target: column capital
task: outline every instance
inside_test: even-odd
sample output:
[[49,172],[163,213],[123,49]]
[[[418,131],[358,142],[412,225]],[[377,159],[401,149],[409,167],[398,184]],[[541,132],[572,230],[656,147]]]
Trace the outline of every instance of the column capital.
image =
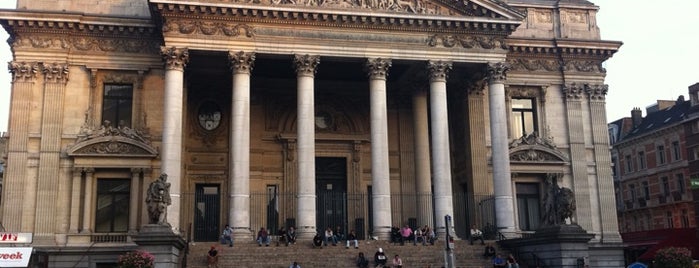
[[504,83],[506,80],[507,73],[510,69],[510,65],[505,62],[496,62],[492,63],[488,63],[486,67],[486,71],[487,77],[489,83]]
[[39,66],[37,62],[17,62],[13,61],[8,63],[8,68],[12,75],[12,82],[30,82],[34,80],[39,69]]
[[247,53],[242,51],[236,52],[229,51],[229,55],[228,56],[230,67],[234,74],[250,74],[253,68],[255,59],[255,53],[251,52]]
[[171,69],[183,70],[189,60],[188,48],[184,48],[168,47],[162,46],[160,51],[162,57],[165,62],[166,69]]
[[295,54],[294,57],[293,62],[298,76],[314,76],[317,66],[320,62],[320,56],[316,55],[309,55],[307,54],[303,55]]
[[486,85],[486,79],[482,74],[478,74],[473,76],[471,80],[467,83],[466,88],[467,91],[469,96],[483,96],[485,91]]
[[577,100],[579,101],[581,99],[585,89],[585,85],[583,84],[573,82],[565,85],[562,88],[564,95],[567,100]]
[[391,59],[377,58],[369,58],[365,65],[368,75],[370,79],[381,79],[385,80],[388,75],[388,71],[392,65]]
[[55,63],[50,64],[42,64],[42,72],[44,75],[46,82],[59,83],[65,84],[68,80],[68,72],[69,74],[68,64],[64,63]]
[[441,60],[437,61],[430,60],[427,64],[427,68],[429,73],[430,81],[432,82],[437,81],[441,81],[445,82],[449,72],[452,68],[452,62],[442,61]]
[[590,100],[604,101],[606,97],[606,95],[608,91],[608,85],[604,84],[597,84],[589,85],[589,84],[585,86],[585,90],[588,95]]

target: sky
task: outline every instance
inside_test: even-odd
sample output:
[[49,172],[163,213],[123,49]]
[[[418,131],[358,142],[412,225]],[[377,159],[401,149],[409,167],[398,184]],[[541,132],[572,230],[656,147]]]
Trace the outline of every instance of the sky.
[[[667,0],[661,1],[639,0],[589,0],[600,7],[597,17],[597,24],[600,29],[603,40],[621,41],[624,43],[618,52],[603,64],[607,71],[605,83],[610,85],[606,100],[608,122],[630,116],[630,111],[635,107],[641,108],[645,117],[645,107],[654,104],[658,100],[675,100],[682,94],[688,100],[687,87],[699,81],[699,20],[694,16],[699,7],[699,0]],[[0,132],[7,131],[11,83],[9,71],[0,71]],[[0,70],[3,64],[12,60],[10,49],[5,41],[9,37],[4,30],[0,30]],[[0,8],[15,8],[15,0],[0,0]]]

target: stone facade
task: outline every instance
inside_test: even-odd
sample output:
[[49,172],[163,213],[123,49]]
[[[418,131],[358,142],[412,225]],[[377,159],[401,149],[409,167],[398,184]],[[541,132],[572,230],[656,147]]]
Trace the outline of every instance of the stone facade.
[[[249,238],[259,226],[295,225],[304,239],[327,225],[351,226],[384,240],[393,226],[429,224],[442,236],[446,231],[442,215],[453,215],[454,233],[464,238],[471,223],[490,227],[508,238],[536,229],[544,177],[551,173],[563,173],[561,185],[575,190],[578,208],[572,220],[594,236],[589,245],[591,260],[597,247],[600,257],[591,267],[617,267],[619,243],[605,117],[604,61],[614,54],[622,43],[601,40],[594,16],[599,8],[586,1],[504,1],[478,0],[459,2],[439,0],[395,1],[238,1],[110,0],[87,6],[78,1],[51,1],[19,0],[17,10],[0,12],[0,22],[12,36],[12,111],[2,223],[8,231],[34,232],[34,246],[52,262],[70,262],[70,257],[50,255],[57,248],[83,249],[95,241],[134,246],[132,238],[147,221],[143,194],[148,184],[162,173],[169,175],[171,203],[166,217],[174,232],[202,242],[217,238],[221,226],[230,223],[237,238]],[[107,207],[126,213],[112,219],[103,217]]]

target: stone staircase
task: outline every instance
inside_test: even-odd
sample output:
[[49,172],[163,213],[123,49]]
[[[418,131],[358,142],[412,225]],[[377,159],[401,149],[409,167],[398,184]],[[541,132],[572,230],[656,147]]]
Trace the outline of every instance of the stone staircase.
[[[278,246],[273,242],[268,246],[259,247],[255,241],[236,241],[233,247],[212,242],[200,242],[190,243],[186,267],[197,268],[207,268],[206,259],[207,253],[211,246],[215,245],[219,251],[219,267],[243,267],[288,268],[295,260],[302,268],[329,267],[344,267],[351,268],[356,267],[355,260],[360,251],[370,260],[370,267],[374,267],[373,257],[379,246],[383,249],[388,258],[389,267],[393,256],[397,254],[402,258],[405,268],[420,267],[444,267],[444,245],[443,240],[439,241],[434,245],[423,246],[419,244],[415,246],[411,243],[407,243],[403,246],[385,241],[371,241],[361,240],[358,249],[345,247],[344,241],[336,246],[331,245],[321,248],[313,248],[310,241],[299,241],[294,245],[287,246],[283,244]],[[456,268],[489,268],[493,266],[489,260],[482,257],[484,246],[479,244],[469,245],[468,241],[458,240],[455,244],[454,256]],[[494,241],[485,241],[493,244],[500,253],[506,256],[507,252],[502,252]]]

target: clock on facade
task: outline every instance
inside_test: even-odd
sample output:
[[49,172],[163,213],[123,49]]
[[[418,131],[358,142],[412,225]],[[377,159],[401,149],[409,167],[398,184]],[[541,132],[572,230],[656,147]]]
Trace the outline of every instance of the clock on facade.
[[214,130],[220,125],[222,116],[220,107],[213,101],[206,101],[199,107],[198,112],[198,120],[200,127],[208,131]]

